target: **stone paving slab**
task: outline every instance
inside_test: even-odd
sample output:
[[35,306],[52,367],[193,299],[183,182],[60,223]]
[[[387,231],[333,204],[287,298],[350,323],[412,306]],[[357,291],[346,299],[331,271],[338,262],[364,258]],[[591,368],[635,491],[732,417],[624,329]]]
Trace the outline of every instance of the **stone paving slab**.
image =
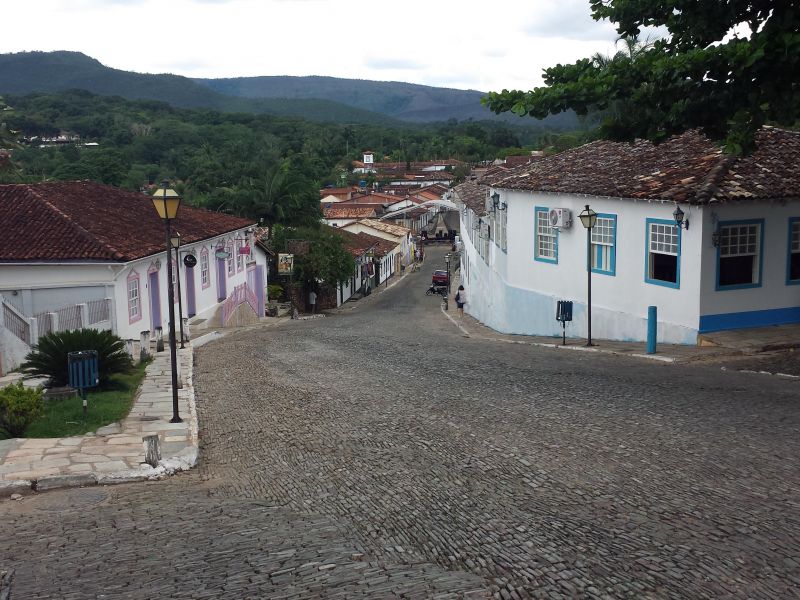
[[[146,374],[128,417],[119,423],[101,427],[97,432],[68,438],[16,439],[0,441],[0,483],[9,482],[0,492],[4,489],[15,489],[10,482],[24,480],[37,489],[48,489],[47,478],[56,478],[52,487],[63,487],[61,481],[73,482],[77,485],[85,485],[89,481],[96,483],[100,477],[107,479],[109,473],[117,474],[120,479],[125,471],[134,470],[139,474],[144,455],[143,436],[159,435],[164,460],[179,455],[186,449],[193,449],[196,458],[198,444],[196,411],[194,405],[193,370],[193,350],[190,346],[180,352],[181,379],[184,384],[178,395],[180,416],[184,419],[184,423],[169,423],[172,416],[172,403],[169,355],[165,352],[156,354],[152,363],[147,367]],[[150,468],[154,477],[163,476],[164,468]]]

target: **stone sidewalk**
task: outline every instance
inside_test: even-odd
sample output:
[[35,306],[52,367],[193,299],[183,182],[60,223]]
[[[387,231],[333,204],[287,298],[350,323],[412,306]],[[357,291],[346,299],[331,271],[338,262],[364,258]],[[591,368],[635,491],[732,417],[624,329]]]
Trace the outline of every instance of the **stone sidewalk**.
[[465,336],[510,343],[525,344],[564,350],[595,352],[629,356],[671,363],[686,363],[752,355],[759,353],[800,347],[800,325],[795,324],[725,331],[702,335],[705,345],[686,345],[658,343],[655,354],[648,354],[646,342],[629,342],[598,339],[593,339],[593,347],[587,347],[585,338],[567,337],[564,345],[561,337],[504,334],[493,330],[465,312],[464,317],[459,317],[454,299],[456,290],[461,283],[460,270],[454,277],[454,282],[447,312],[442,303],[442,311]]
[[[0,496],[65,487],[117,483],[154,479],[194,466],[198,453],[198,428],[194,397],[193,376],[193,352],[190,344],[185,350],[178,350],[183,386],[178,392],[180,414],[184,421],[180,423],[169,423],[172,415],[171,371],[168,352],[155,353],[153,362],[147,367],[145,376],[129,415],[123,421],[100,428],[94,433],[64,438],[13,439],[0,441]],[[144,463],[143,436],[159,435],[162,459],[156,468]]]

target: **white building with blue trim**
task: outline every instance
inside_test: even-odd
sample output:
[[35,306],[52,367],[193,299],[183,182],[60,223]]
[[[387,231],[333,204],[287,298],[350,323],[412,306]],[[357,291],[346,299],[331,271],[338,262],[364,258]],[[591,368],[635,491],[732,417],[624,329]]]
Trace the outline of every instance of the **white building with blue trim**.
[[[702,334],[723,330],[800,322],[800,133],[765,127],[757,135],[757,150],[745,157],[730,157],[698,133],[687,133],[656,145],[641,140],[633,144],[598,141],[512,169],[491,172],[479,182],[468,182],[455,188],[461,212],[462,252],[462,278],[470,293],[466,311],[485,324],[504,333],[561,336],[561,325],[555,318],[558,299],[574,301],[573,321],[567,325],[567,336],[587,337],[587,262],[590,256],[592,271],[592,337],[600,339],[645,341],[649,305],[658,307],[658,341],[694,345]],[[587,204],[598,216],[590,235],[577,217]],[[684,218],[678,225],[674,214],[679,207]]]

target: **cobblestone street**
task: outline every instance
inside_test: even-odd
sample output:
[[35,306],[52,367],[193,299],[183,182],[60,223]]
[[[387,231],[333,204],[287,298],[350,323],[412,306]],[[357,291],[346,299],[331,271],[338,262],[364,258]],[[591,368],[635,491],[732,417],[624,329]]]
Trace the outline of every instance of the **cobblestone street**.
[[199,469],[168,481],[57,492],[0,504],[0,569],[15,568],[13,598],[781,598],[800,597],[800,409],[797,380],[720,370],[719,366],[690,366],[465,338],[440,312],[438,298],[423,295],[440,250],[430,250],[423,271],[327,317],[236,333],[196,350],[195,370],[201,449]]

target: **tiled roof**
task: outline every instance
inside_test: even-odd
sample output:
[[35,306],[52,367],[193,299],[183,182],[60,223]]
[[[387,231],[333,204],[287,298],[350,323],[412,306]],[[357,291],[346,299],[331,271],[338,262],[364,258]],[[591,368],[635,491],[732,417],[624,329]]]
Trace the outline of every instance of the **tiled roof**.
[[368,226],[378,231],[380,231],[399,237],[405,236],[411,232],[411,230],[401,226],[370,219],[365,219],[360,222],[363,225]]
[[385,256],[398,246],[398,242],[388,240],[362,232],[363,233],[356,234],[362,242],[364,244],[369,244],[369,247],[373,248],[374,254],[377,256]]
[[765,126],[756,135],[756,149],[749,156],[735,157],[723,154],[719,147],[697,132],[688,132],[670,139],[658,145],[639,140],[632,144],[598,141],[538,160],[528,165],[484,177],[483,182],[498,188],[629,198],[663,200],[701,204],[734,200],[787,199],[800,197],[800,133]]
[[381,239],[365,234],[358,234],[336,227],[330,227],[331,231],[343,238],[345,242],[348,251],[355,257],[361,256],[377,244],[374,240]]
[[329,195],[346,195],[351,193],[357,190],[357,188],[350,187],[338,188],[334,188],[324,188],[319,190],[320,196],[321,198],[325,197]]
[[468,181],[459,185],[454,188],[457,198],[477,215],[482,216],[486,214],[486,199],[489,193],[489,187],[480,183],[473,181]]
[[376,211],[374,207],[370,206],[362,206],[354,205],[342,206],[338,204],[334,206],[323,210],[324,218],[327,219],[359,219],[371,217],[376,215]]
[[[165,243],[164,223],[155,212],[151,197],[92,182],[50,182],[33,184],[0,185],[0,220],[3,230],[0,236],[0,261],[98,261],[125,262],[164,251]],[[190,243],[254,225],[252,221],[220,213],[212,212],[182,204],[172,229],[181,233],[183,243]]]

